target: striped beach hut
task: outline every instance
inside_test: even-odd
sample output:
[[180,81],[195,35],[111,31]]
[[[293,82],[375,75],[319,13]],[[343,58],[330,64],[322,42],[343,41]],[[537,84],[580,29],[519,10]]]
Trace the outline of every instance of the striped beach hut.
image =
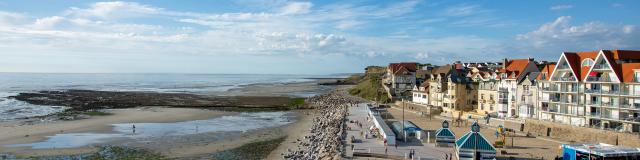
[[492,144],[480,133],[480,127],[477,122],[474,122],[471,127],[471,131],[467,133],[455,142],[455,149],[456,155],[458,160],[491,160],[495,159],[496,154],[496,150]]
[[435,137],[436,137],[435,141],[435,145],[438,146],[446,147],[450,147],[454,146],[455,141],[455,134],[449,129],[449,125],[448,121],[444,120],[442,123],[442,128],[438,129],[435,133]]

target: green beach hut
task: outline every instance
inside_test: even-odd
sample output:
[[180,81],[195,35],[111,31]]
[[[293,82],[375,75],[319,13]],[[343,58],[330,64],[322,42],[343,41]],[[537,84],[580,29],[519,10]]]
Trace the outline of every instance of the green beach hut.
[[456,142],[455,135],[449,128],[449,124],[447,120],[444,120],[442,123],[442,128],[438,129],[435,133],[435,144],[436,146],[445,147],[450,147],[455,146],[455,140]]
[[456,155],[458,160],[491,160],[495,159],[496,154],[496,150],[492,144],[480,133],[480,127],[477,122],[474,122],[471,127],[471,131],[467,133],[460,138],[455,142],[455,149]]

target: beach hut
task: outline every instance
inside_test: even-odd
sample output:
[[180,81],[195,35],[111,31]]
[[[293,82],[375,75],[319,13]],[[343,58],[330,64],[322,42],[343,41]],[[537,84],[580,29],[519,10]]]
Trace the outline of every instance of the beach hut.
[[496,149],[489,142],[480,132],[480,127],[477,122],[474,122],[471,127],[471,131],[467,133],[455,142],[455,153],[458,160],[490,160],[495,159],[496,153]]
[[446,147],[450,147],[454,146],[455,140],[455,134],[449,129],[449,125],[448,121],[444,120],[442,123],[442,128],[438,129],[435,133],[435,145],[438,146]]
[[562,144],[563,156],[563,160],[570,160],[593,159],[601,159],[605,160],[610,159],[616,159],[635,160],[640,159],[640,148],[636,148],[612,145],[608,144],[601,143],[597,144]]
[[422,140],[423,138],[422,129],[420,128],[410,121],[395,121],[397,122],[393,122],[391,126],[396,135],[397,135],[397,139],[406,141],[408,140],[415,139]]

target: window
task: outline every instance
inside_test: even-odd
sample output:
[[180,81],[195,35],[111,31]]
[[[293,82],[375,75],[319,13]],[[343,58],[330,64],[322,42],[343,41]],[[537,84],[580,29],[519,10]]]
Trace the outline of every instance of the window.
[[546,71],[545,73],[542,73],[541,79],[546,80],[547,75]]
[[640,72],[639,71],[635,71],[637,72],[634,72],[634,80],[632,81],[636,82],[640,82]]
[[423,95],[422,98],[426,98],[426,95]]
[[585,59],[584,59],[581,64],[582,67],[590,67],[594,64],[594,60],[589,58]]
[[481,96],[481,99],[484,99],[484,94],[481,94],[480,98]]

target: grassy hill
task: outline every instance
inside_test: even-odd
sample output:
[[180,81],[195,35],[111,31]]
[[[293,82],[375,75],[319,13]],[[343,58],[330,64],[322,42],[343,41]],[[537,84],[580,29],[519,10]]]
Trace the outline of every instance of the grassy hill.
[[371,66],[366,68],[368,69],[363,76],[355,77],[349,79],[358,80],[357,85],[350,89],[349,92],[351,95],[355,95],[366,99],[373,100],[378,100],[378,102],[388,102],[391,100],[387,96],[386,91],[382,88],[381,79],[387,69],[383,67]]

